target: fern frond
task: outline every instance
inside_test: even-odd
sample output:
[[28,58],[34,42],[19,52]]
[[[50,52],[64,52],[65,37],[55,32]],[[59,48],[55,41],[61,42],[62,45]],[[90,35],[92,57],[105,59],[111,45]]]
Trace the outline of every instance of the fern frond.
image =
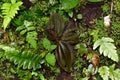
[[22,67],[23,65],[23,69],[32,69],[33,68],[35,70],[41,67],[40,60],[41,62],[41,57],[39,55],[31,53],[30,51],[25,51],[21,53],[18,53],[20,52],[13,50],[15,51],[7,51],[5,54],[7,59],[9,59],[9,60],[14,62],[14,63],[18,65],[18,67]]
[[4,31],[6,29],[9,24],[11,20],[12,19],[16,16],[14,15],[17,14],[17,10],[19,10],[19,6],[23,5],[22,4],[22,2],[20,1],[13,4],[11,3],[4,3],[1,8],[2,9],[2,13],[4,17],[3,23]]
[[113,65],[109,67],[107,66],[103,66],[99,68],[98,72],[103,79],[104,80],[110,80],[108,79],[113,80],[120,80],[120,69],[118,68],[119,69],[115,69],[115,64],[113,64]]
[[14,62],[14,63],[18,65],[18,67],[22,67],[23,65],[23,69],[32,69],[33,68],[35,70],[39,68],[41,68],[41,63],[40,65],[42,58],[41,60],[41,56],[37,54],[33,54],[32,52],[28,51],[23,51],[22,53],[14,48],[12,48],[8,46],[0,45],[0,48],[4,50],[5,51],[5,55],[8,60],[9,58],[9,60]]
[[[96,49],[97,47],[99,47],[99,52],[100,52],[100,54],[103,54],[104,56],[107,56],[108,58],[111,58],[112,60],[117,62],[119,61],[119,58],[118,58],[117,51],[115,45],[112,42],[114,42],[114,40],[112,40],[111,38],[103,37],[102,39],[97,40],[96,42],[94,43],[94,45],[93,45],[93,49]],[[99,46],[100,46],[100,47]]]

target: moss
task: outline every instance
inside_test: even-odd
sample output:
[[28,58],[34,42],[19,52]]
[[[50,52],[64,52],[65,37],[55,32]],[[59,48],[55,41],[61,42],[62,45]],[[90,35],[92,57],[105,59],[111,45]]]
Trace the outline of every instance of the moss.
[[120,0],[114,0],[114,9],[117,14],[119,14],[120,12]]

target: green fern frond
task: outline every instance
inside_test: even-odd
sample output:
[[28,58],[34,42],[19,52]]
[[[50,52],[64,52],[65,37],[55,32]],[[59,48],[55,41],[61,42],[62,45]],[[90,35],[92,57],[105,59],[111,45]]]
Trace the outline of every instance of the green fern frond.
[[99,68],[98,72],[103,79],[104,80],[120,80],[120,69],[118,68],[119,69],[115,69],[115,64],[113,64],[113,65],[109,67],[107,66],[103,66]]
[[20,0],[19,2],[13,3],[4,3],[1,8],[2,9],[2,13],[4,17],[3,23],[4,31],[6,29],[9,24],[11,20],[12,19],[16,16],[14,15],[17,14],[17,10],[19,10],[19,6],[23,5],[22,4],[22,2]]
[[10,59],[8,60],[15,62],[13,63],[18,65],[18,67],[23,67],[23,69],[32,69],[33,68],[35,70],[39,68],[41,68],[41,60],[42,60],[40,55],[36,54],[31,53],[33,52],[27,51],[23,51],[22,53],[14,48],[12,48],[8,46],[0,45],[0,48],[4,50],[5,51],[5,55],[7,59]]
[[[93,50],[94,50],[99,47],[99,52],[100,52],[100,54],[103,54],[104,56],[107,56],[108,58],[111,58],[112,60],[117,62],[119,61],[119,58],[118,59],[117,51],[115,45],[112,42],[114,42],[114,40],[110,38],[107,38],[107,37],[102,37],[102,39],[99,39],[94,43],[94,45],[93,45]],[[100,47],[99,46],[100,46]]]
[[17,63],[18,67],[22,67],[23,65],[23,69],[32,69],[33,68],[35,70],[41,67],[40,60],[41,62],[41,57],[39,55],[31,53],[30,51],[25,51],[21,53],[20,53],[17,51],[8,51],[4,54],[6,54],[6,58],[10,60],[11,61],[13,61],[16,65]]

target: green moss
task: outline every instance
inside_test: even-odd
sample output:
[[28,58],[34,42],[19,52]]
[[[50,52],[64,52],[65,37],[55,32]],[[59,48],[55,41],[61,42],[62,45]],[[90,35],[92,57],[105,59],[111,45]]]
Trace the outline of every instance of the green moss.
[[114,0],[114,9],[118,15],[120,12],[120,0]]

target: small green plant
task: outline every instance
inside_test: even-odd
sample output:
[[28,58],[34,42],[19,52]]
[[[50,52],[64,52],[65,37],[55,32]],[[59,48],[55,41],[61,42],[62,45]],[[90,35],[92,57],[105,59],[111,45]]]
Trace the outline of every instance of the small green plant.
[[15,16],[15,14],[19,13],[16,11],[19,10],[19,6],[23,5],[22,4],[22,2],[20,1],[17,2],[16,0],[11,0],[11,3],[3,3],[2,8],[1,6],[3,16],[4,16],[3,24],[4,30],[5,30],[11,21]]
[[104,66],[100,67],[98,71],[101,76],[103,79],[104,80],[110,80],[108,79],[115,80],[119,80],[120,78],[120,69],[115,69],[115,64],[111,65],[113,66],[107,67],[109,66]]
[[47,38],[44,38],[43,40],[43,44],[44,48],[48,50],[48,52],[45,57],[45,59],[49,65],[54,66],[55,66],[56,61],[55,56],[56,55],[50,53],[55,49],[56,49],[57,46],[56,45],[52,45],[50,42]]
[[31,46],[35,49],[37,49],[37,39],[38,41],[37,36],[37,32],[35,31],[31,31],[33,32],[28,32],[26,37],[26,41],[31,45],[33,45]]
[[[20,31],[20,35],[25,35],[26,34],[26,40],[34,49],[37,49],[37,40],[39,39],[37,38],[37,32],[35,31],[35,27],[33,26],[32,22],[29,22],[29,21],[24,20],[24,24],[20,26],[17,27],[16,31]],[[26,33],[27,33],[27,34]]]
[[87,75],[86,76],[85,78],[81,78],[80,80],[90,80],[88,79],[93,80],[97,80],[95,76],[96,73],[97,75],[98,69],[97,67],[96,70],[92,64],[90,64],[87,69],[85,68],[83,69],[83,73]]
[[[102,39],[99,39],[94,43],[94,45],[93,45],[93,50],[95,50],[98,47],[99,47],[99,52],[100,52],[100,54],[103,54],[104,56],[107,56],[108,58],[111,58],[114,61],[118,62],[119,59],[118,59],[117,51],[116,48],[112,42],[114,42],[114,40],[108,37],[102,37]],[[100,47],[99,46],[100,46]]]
[[46,38],[44,38],[43,41],[43,47],[49,51],[47,52],[50,52],[54,50],[57,46],[56,45],[52,45],[50,41]]
[[22,67],[23,65],[23,69],[32,69],[33,68],[35,70],[39,68],[41,68],[41,56],[37,54],[34,54],[30,51],[25,51],[21,52],[17,50],[14,48],[8,46],[0,45],[0,48],[4,50],[5,51],[5,55],[7,59],[10,59],[8,60],[15,62],[13,63],[18,65],[18,67]]

